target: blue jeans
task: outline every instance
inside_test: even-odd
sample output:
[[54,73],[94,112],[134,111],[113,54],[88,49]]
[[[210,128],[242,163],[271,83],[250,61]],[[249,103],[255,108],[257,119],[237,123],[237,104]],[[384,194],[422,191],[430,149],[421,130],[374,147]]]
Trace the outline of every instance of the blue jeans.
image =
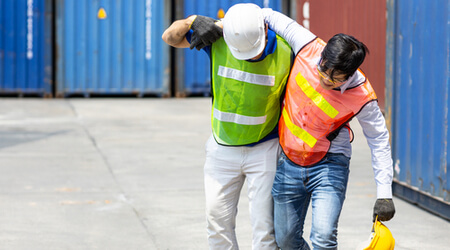
[[272,190],[272,194],[274,199],[274,218],[275,236],[278,246],[284,250],[295,249],[297,250],[310,249],[303,237],[303,229],[305,217],[310,201],[312,201],[312,225],[310,238],[314,249],[337,249],[337,229],[338,221],[345,197],[349,173],[349,158],[342,154],[335,154],[329,153],[318,163],[310,167],[302,167],[289,160],[284,153],[281,153],[278,162],[277,170]]

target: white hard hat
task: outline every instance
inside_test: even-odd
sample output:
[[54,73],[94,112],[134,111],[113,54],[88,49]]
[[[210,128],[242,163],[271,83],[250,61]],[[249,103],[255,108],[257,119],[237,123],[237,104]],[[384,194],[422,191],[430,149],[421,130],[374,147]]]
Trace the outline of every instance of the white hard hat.
[[237,4],[231,7],[227,12],[223,20],[223,33],[224,39],[234,57],[240,60],[246,60],[255,57],[261,53],[265,47],[266,44],[265,39],[265,30],[264,17],[262,13],[262,9],[257,5],[250,3],[243,3],[241,4]]

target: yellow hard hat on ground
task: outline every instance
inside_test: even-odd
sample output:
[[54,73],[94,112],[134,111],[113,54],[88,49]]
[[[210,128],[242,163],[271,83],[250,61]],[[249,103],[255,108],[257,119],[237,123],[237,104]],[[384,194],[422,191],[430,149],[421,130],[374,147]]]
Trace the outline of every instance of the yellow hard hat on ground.
[[393,250],[395,245],[395,240],[390,231],[385,225],[376,219],[376,220],[373,225],[371,237],[368,242],[364,242],[362,246],[357,249],[370,250]]

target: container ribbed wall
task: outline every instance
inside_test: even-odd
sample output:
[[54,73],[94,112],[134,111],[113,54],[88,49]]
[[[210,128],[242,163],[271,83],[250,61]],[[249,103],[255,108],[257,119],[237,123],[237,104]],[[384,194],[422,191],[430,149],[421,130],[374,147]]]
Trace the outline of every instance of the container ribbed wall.
[[388,40],[386,76],[387,96],[386,112],[391,132],[395,175],[394,193],[432,211],[441,215],[450,220],[450,173],[448,167],[450,154],[448,119],[449,99],[450,21],[449,17],[450,3],[446,0],[425,1],[413,0],[388,0]]
[[148,95],[166,96],[170,94],[169,77],[169,47],[162,41],[161,36],[170,21],[170,1],[144,0],[57,0],[57,20],[56,24],[57,40],[57,96],[66,96],[80,94],[86,96],[94,94],[134,94],[139,96]]
[[47,97],[51,97],[52,93],[52,34],[51,28],[52,12],[52,7],[51,0],[0,0],[0,94],[32,94]]

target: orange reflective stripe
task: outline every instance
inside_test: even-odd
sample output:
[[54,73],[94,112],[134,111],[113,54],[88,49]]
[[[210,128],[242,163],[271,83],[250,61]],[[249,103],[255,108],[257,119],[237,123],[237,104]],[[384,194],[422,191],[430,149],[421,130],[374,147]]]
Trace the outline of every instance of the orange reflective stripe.
[[292,122],[285,108],[284,108],[282,112],[283,114],[283,119],[287,127],[291,133],[303,141],[310,147],[314,147],[314,146],[317,141],[317,139],[315,138],[305,130],[299,127]]
[[295,77],[297,84],[302,90],[308,98],[310,98],[313,102],[318,107],[326,114],[331,118],[335,118],[338,114],[339,113],[322,95],[314,89],[311,85],[301,74],[302,73],[298,73],[296,77]]

